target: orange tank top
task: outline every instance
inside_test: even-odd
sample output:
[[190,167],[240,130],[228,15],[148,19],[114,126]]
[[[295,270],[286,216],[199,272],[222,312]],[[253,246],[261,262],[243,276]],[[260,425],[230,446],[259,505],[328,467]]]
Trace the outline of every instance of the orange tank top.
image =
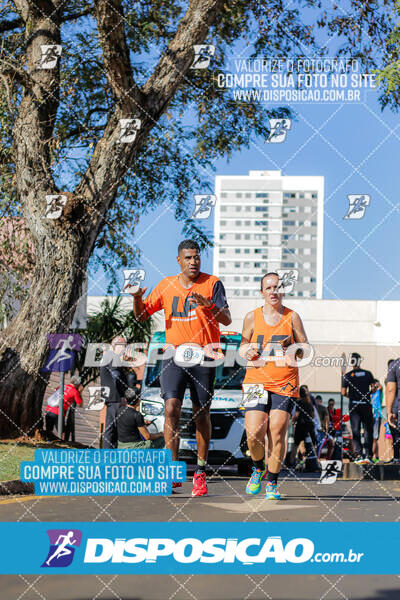
[[[298,367],[291,366],[279,360],[268,360],[264,366],[252,366],[252,361],[248,361],[245,376],[243,383],[262,383],[266,390],[282,395],[297,397],[299,396],[299,382]],[[290,336],[294,344],[292,320],[292,310],[285,307],[281,318],[278,324],[274,326],[268,325],[265,321],[263,314],[263,306],[254,310],[254,329],[250,342],[257,344],[257,348],[260,353],[265,349],[264,357],[273,357],[283,355],[279,351],[278,341]]]

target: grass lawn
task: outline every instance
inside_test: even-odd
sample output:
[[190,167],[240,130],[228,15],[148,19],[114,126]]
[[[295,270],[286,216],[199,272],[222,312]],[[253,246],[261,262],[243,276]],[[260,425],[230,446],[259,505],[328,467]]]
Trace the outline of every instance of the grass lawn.
[[0,442],[0,481],[5,481],[19,479],[20,463],[22,461],[30,461],[34,459],[34,453],[35,447],[34,445],[15,442],[9,441],[11,442]]

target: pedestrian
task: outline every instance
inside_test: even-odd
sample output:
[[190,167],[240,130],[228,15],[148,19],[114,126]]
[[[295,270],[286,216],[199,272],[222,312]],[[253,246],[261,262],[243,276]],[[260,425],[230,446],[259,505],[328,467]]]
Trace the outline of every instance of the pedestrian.
[[[63,408],[63,431],[65,428],[64,421],[67,412],[73,404],[81,406],[82,404],[82,400],[81,393],[83,389],[80,377],[76,375],[71,377],[69,384],[66,385],[64,389]],[[58,387],[56,391],[48,400],[45,413],[45,417],[46,433],[52,433],[55,427],[60,438],[62,437],[62,432],[58,432],[59,399],[60,388]]]
[[[132,293],[134,317],[139,321],[145,321],[151,315],[158,311],[163,311],[165,318],[166,351],[162,363],[160,379],[162,397],[165,403],[165,423],[164,428],[166,447],[171,450],[173,460],[177,460],[179,445],[179,422],[185,391],[189,387],[196,430],[197,450],[197,464],[193,480],[192,496],[202,496],[207,494],[206,470],[211,432],[210,407],[214,392],[215,372],[215,351],[210,348],[220,349],[220,324],[227,326],[232,322],[223,284],[217,277],[201,271],[200,247],[196,241],[188,239],[179,244],[177,260],[181,273],[163,279],[143,301],[144,288]],[[181,482],[173,482],[173,488],[182,487]]]
[[[361,368],[361,356],[354,351],[351,355],[351,364],[354,368],[342,377],[342,387],[341,394],[349,398],[349,404],[350,420],[353,437],[353,441],[355,457],[354,462],[357,464],[368,464],[372,462],[373,432],[373,414],[371,402],[371,387],[375,380],[371,372]],[[363,426],[364,434],[364,452],[361,443],[361,425]]]
[[118,449],[130,448],[133,449],[160,449],[165,447],[164,435],[163,432],[155,433],[150,433],[147,428],[142,415],[139,410],[140,398],[140,393],[135,389],[128,388],[125,392],[124,399],[125,402],[119,406],[117,414]]
[[378,440],[380,433],[380,429],[383,416],[382,407],[382,387],[379,380],[375,379],[372,388],[371,401],[373,412],[373,420],[374,418],[373,427],[373,462],[379,462]]
[[316,404],[316,408],[320,419],[321,429],[317,436],[317,441],[318,457],[319,459],[323,448],[327,448],[326,460],[330,459],[334,446],[334,441],[332,437],[329,433],[330,422],[328,410],[323,404],[323,401],[321,395],[315,395]]
[[400,359],[396,359],[391,361],[386,379],[386,406],[389,426],[393,441],[393,461],[396,463],[400,461]]
[[306,457],[309,453],[309,458],[317,458],[316,445],[316,439],[314,421],[314,414],[315,410],[312,402],[308,388],[305,384],[300,387],[300,398],[296,400],[296,408],[294,416],[292,420],[294,427],[294,443],[291,451],[290,464],[295,466],[296,452],[302,441],[306,450],[306,441],[310,446],[310,452],[305,451]]
[[100,379],[102,388],[108,388],[109,394],[105,397],[106,415],[105,427],[103,437],[103,449],[109,449],[117,448],[118,435],[117,430],[117,413],[123,397],[128,386],[124,369],[122,365],[122,361],[126,347],[126,339],[122,336],[116,336],[112,341],[110,350],[105,353],[100,368]]
[[[299,348],[290,355],[285,349],[295,343],[306,344],[307,338],[300,316],[295,312],[282,304],[283,294],[278,273],[271,272],[264,275],[261,280],[260,291],[265,305],[247,313],[244,319],[241,343],[242,356],[247,359],[246,373],[243,383],[245,422],[248,446],[253,463],[253,472],[246,486],[246,494],[259,494],[262,480],[266,476],[266,498],[279,500],[281,496],[277,488],[278,478],[286,452],[286,440],[290,417],[299,391],[299,378],[296,357],[303,357],[303,349]],[[269,437],[269,455],[267,468],[265,464],[265,439],[267,430]]]

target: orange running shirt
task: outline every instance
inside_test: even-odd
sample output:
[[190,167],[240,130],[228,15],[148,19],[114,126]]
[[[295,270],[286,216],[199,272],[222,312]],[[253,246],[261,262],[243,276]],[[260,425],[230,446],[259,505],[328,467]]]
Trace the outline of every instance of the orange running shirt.
[[[267,361],[265,366],[256,367],[252,366],[252,361],[248,361],[245,376],[243,383],[262,383],[265,389],[274,393],[295,397],[299,397],[299,384],[298,367],[293,367],[289,365],[279,366],[283,362]],[[274,357],[275,353],[273,344],[289,336],[292,338],[292,343],[294,343],[292,320],[292,310],[285,306],[281,319],[277,325],[271,326],[266,323],[263,314],[263,306],[254,310],[254,330],[250,342],[256,344],[260,353],[268,344],[272,344],[269,355]]]
[[197,279],[190,288],[186,289],[181,284],[177,275],[164,278],[144,300],[144,304],[149,315],[164,309],[165,322],[166,343],[176,346],[186,343],[194,343],[203,347],[211,343],[219,344],[220,338],[220,331],[218,323],[210,310],[189,302],[189,298],[193,292],[199,293],[209,300],[215,301],[213,294],[214,286],[218,281],[223,293],[219,295],[220,302],[216,302],[216,306],[222,308],[227,305],[222,284],[219,279],[215,276],[204,273],[200,273]]

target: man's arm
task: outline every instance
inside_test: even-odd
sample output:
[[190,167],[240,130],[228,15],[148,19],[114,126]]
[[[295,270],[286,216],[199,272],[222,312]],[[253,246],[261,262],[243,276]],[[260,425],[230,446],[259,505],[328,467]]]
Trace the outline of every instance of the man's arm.
[[386,385],[386,404],[388,420],[389,424],[393,427],[397,427],[397,415],[394,413],[392,413],[392,409],[396,394],[397,386],[396,382],[389,381]]
[[147,320],[150,316],[146,309],[146,307],[143,301],[143,296],[147,289],[148,288],[140,288],[134,293],[130,294],[133,298],[133,311],[135,319],[139,322],[143,322]]
[[148,440],[155,440],[163,437],[163,433],[161,432],[153,434],[149,432],[146,426],[145,425],[141,427],[138,427],[138,429],[143,438],[147,441]]
[[216,320],[221,324],[228,327],[231,324],[232,320],[227,301],[224,287],[221,281],[219,280],[214,283],[212,297],[210,301],[200,294],[196,293],[192,293],[191,298],[200,306],[208,308]]

